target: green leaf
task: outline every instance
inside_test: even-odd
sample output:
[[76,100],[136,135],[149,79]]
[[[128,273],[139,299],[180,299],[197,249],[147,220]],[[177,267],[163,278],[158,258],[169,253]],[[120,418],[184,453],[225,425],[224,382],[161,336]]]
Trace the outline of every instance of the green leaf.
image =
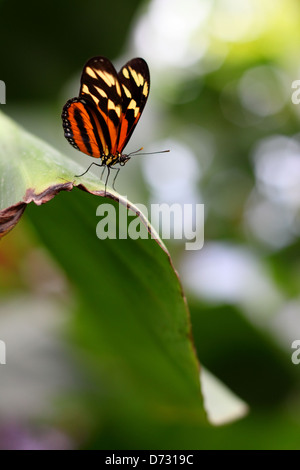
[[[0,237],[13,228],[23,213],[27,204],[33,201],[39,205],[49,200],[62,190],[71,190],[74,186],[79,185],[83,181],[73,175],[82,173],[82,167],[66,157],[47,144],[22,129],[0,112],[0,172],[1,176],[0,187]],[[90,191],[96,190],[100,195],[104,189],[103,184],[90,175],[84,180]]]
[[[129,207],[128,226],[136,212],[151,235],[156,235],[145,217],[127,200],[111,190],[104,199],[104,185],[91,176],[76,179],[73,175],[82,172],[81,168],[44,143],[20,129],[0,114],[0,161],[2,178],[1,201],[3,233],[12,227],[28,203],[33,201],[27,212],[40,238],[65,271],[73,286],[77,305],[73,321],[73,334],[82,351],[82,357],[96,385],[89,397],[97,437],[90,443],[90,447],[146,447],[150,434],[156,437],[150,441],[152,446],[189,446],[191,434],[185,430],[207,425],[200,390],[199,369],[191,337],[191,329],[186,301],[177,275],[168,252],[161,240],[149,237],[145,239],[98,239],[95,229],[100,218],[96,216],[99,205],[108,203],[116,213],[116,228],[119,233],[119,215],[122,208],[118,201]],[[5,211],[14,217],[4,224]],[[52,199],[59,192],[58,196],[42,207],[37,206]],[[68,192],[75,186],[85,190]]]

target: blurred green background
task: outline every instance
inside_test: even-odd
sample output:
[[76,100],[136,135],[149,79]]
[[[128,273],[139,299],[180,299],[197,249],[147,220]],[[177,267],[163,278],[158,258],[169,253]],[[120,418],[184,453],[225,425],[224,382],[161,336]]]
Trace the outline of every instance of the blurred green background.
[[[204,430],[200,447],[215,448],[299,448],[300,400],[300,366],[291,362],[291,343],[300,337],[300,266],[299,262],[300,200],[300,106],[292,103],[292,82],[300,78],[300,6],[297,0],[180,0],[56,2],[45,5],[32,1],[16,4],[3,0],[0,4],[1,28],[0,79],[6,82],[6,103],[0,109],[25,127],[86,167],[91,160],[73,149],[63,138],[60,114],[66,100],[78,94],[80,74],[86,60],[95,55],[110,57],[117,69],[133,56],[141,56],[148,62],[151,74],[150,97],[141,120],[126,150],[133,151],[143,146],[146,152],[170,148],[170,154],[133,158],[120,173],[116,188],[132,201],[149,205],[154,202],[205,203],[205,245],[201,251],[185,251],[183,241],[166,241],[183,284],[189,303],[195,344],[200,361],[250,406],[249,415],[241,421],[213,430]],[[67,342],[61,338],[61,332],[72,320],[67,308],[72,302],[72,286],[36,239],[34,229],[25,214],[21,222],[0,244],[0,338],[4,333],[16,343],[27,363],[26,373],[16,359],[8,379],[1,383],[0,414],[3,418],[0,441],[11,435],[12,446],[20,447],[22,438],[35,443],[28,421],[52,417],[61,406],[64,428],[80,427],[78,433],[47,429],[37,445],[70,448],[79,446],[86,432],[93,441],[92,426],[79,406],[52,403],[68,389],[78,387],[83,371],[69,356]],[[114,449],[113,437],[106,445]]]

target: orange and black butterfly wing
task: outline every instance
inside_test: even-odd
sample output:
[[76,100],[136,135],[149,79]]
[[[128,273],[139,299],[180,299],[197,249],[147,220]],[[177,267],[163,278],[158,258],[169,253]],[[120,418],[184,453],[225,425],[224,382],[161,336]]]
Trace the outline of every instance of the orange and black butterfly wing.
[[[100,119],[102,134],[99,134],[104,145],[104,152],[106,155],[111,154],[115,154],[114,150],[116,147],[122,113],[122,94],[117,73],[114,67],[107,58],[99,56],[91,59],[86,63],[81,79],[81,83],[80,96],[87,97],[92,100],[96,108],[102,119]],[[106,125],[102,125],[104,120]]]
[[65,136],[70,143],[76,148],[96,158],[111,154],[116,145],[119,132],[122,109],[122,94],[116,71],[110,61],[103,57],[94,57],[85,64],[81,78],[80,97],[68,101],[64,107],[62,115]]
[[[104,158],[107,165],[117,161],[117,154],[122,152],[131,136],[144,108],[148,97],[150,84],[150,76],[148,67],[145,61],[140,58],[132,59],[124,65],[118,74],[109,60],[100,56],[91,59],[86,63],[82,73],[81,80],[80,97],[69,100],[64,107],[62,115],[65,136],[71,145],[85,153],[96,158]],[[111,156],[105,160],[105,156]]]
[[122,152],[131,136],[140,117],[144,108],[149,94],[150,84],[150,75],[147,63],[141,58],[135,58],[126,63],[122,68],[118,74],[118,78],[122,94],[122,111],[116,147],[111,149],[115,152]]
[[105,148],[106,142],[103,137],[103,133],[102,129],[106,126],[105,120],[101,125],[99,114],[90,100],[78,97],[80,98],[73,98],[67,102],[63,109],[62,115],[64,134],[69,143],[75,148],[93,157],[98,158],[103,154]]

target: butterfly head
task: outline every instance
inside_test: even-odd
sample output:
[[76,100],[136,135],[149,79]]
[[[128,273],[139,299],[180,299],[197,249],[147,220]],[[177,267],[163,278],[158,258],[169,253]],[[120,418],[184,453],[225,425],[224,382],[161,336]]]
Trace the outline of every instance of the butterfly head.
[[131,158],[130,155],[122,154],[119,155],[119,159],[118,164],[119,162],[120,166],[124,166],[130,159]]

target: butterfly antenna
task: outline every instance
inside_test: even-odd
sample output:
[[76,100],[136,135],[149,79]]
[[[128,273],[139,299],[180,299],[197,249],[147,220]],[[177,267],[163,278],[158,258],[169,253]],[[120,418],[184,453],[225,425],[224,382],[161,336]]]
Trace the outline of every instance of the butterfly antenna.
[[153,152],[140,153],[141,150],[143,150],[143,147],[141,148],[140,149],[129,154],[128,155],[128,156],[135,155],[148,155],[164,153],[170,152],[170,150],[166,150]]

